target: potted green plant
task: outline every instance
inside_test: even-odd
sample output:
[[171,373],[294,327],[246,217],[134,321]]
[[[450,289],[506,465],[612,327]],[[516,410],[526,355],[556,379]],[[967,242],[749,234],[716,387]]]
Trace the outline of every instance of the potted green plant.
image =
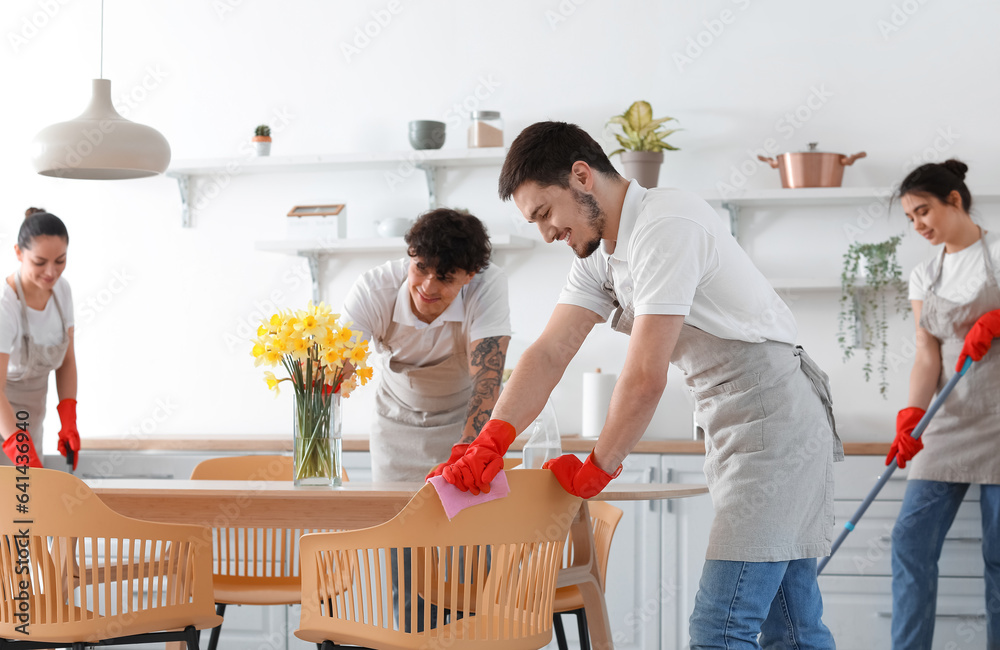
[[270,130],[269,125],[257,125],[255,129],[255,134],[252,140],[254,144],[256,152],[258,156],[269,156],[271,144]]
[[620,154],[626,177],[634,178],[645,188],[657,187],[660,169],[664,158],[663,150],[679,150],[663,140],[679,129],[666,129],[662,124],[675,119],[671,117],[654,119],[651,105],[645,101],[635,101],[623,114],[612,117],[608,123],[621,126],[623,134],[614,134],[622,148],[613,151],[610,155]]
[[[843,258],[844,262],[841,278],[842,288],[838,326],[838,341],[846,362],[858,348],[864,351],[865,359],[863,370],[867,382],[876,371],[879,377],[879,390],[883,398],[887,398],[887,369],[889,305],[891,301],[894,313],[906,316],[911,309],[907,299],[907,285],[902,276],[902,270],[897,259],[897,250],[901,240],[901,236],[894,236],[885,241],[874,243],[851,243]],[[872,364],[876,350],[878,354],[877,366]]]

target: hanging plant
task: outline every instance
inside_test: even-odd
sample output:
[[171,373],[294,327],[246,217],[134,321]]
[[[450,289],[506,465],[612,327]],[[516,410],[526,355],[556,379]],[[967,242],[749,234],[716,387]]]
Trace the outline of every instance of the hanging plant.
[[[862,368],[867,382],[874,372],[879,376],[879,393],[887,399],[888,382],[886,378],[888,345],[887,335],[890,300],[894,312],[905,316],[911,311],[907,296],[907,286],[897,259],[897,249],[902,237],[895,236],[885,241],[871,244],[852,243],[843,257],[844,264],[841,276],[842,289],[838,327],[838,341],[846,362],[858,348],[864,351],[865,362]],[[872,363],[877,349],[878,353],[877,366]]]

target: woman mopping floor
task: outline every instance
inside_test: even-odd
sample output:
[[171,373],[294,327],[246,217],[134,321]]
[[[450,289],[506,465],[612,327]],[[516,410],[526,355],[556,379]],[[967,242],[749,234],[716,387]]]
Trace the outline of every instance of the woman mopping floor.
[[[916,321],[916,356],[911,374],[908,406],[897,415],[897,431],[886,465],[895,457],[901,469],[913,458],[906,492],[892,536],[893,602],[892,647],[897,650],[930,650],[934,633],[939,559],[946,534],[971,483],[980,485],[986,594],[986,648],[1000,650],[1000,357],[1000,351],[989,351],[993,338],[1000,335],[1000,286],[996,270],[1000,269],[1000,235],[986,232],[969,217],[972,198],[964,180],[968,167],[957,160],[922,165],[906,176],[898,191],[905,214],[917,232],[933,245],[945,244],[942,251],[913,269],[908,290]],[[910,436],[934,396],[970,357],[976,361],[942,406],[919,440]]]

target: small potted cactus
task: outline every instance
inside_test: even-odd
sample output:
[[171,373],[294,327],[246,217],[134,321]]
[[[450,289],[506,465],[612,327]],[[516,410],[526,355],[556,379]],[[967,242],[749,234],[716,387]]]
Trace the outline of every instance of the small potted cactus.
[[270,127],[262,124],[256,127],[254,136],[252,139],[258,156],[269,156],[271,144]]

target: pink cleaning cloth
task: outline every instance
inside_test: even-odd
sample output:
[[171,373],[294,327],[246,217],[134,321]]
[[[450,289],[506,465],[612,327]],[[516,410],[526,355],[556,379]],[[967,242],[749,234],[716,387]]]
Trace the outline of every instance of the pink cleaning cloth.
[[478,495],[474,495],[470,492],[465,492],[451,484],[441,475],[433,477],[428,480],[434,487],[438,494],[447,516],[450,521],[462,510],[469,507],[504,497],[509,494],[509,486],[504,472],[500,471],[491,482],[489,493],[482,492]]

